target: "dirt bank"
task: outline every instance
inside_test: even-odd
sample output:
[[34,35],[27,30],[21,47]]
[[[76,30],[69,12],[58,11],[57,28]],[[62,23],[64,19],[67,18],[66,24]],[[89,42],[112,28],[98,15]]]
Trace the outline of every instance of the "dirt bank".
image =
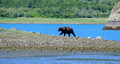
[[58,36],[50,35],[46,35],[39,33],[27,32],[14,30],[0,29],[0,49],[19,49],[17,50],[22,49],[28,49],[35,50],[33,49],[46,50],[55,50],[70,51],[120,51],[120,42],[114,41],[105,40],[99,39],[92,39],[77,37]]

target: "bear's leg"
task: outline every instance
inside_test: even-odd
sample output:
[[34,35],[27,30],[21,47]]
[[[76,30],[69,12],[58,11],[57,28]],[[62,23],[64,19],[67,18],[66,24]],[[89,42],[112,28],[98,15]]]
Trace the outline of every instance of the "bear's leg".
[[69,38],[70,37],[70,33],[68,33]]
[[71,33],[74,35],[75,38],[76,36],[74,33],[74,32]]
[[60,37],[62,34],[64,33],[60,33]]

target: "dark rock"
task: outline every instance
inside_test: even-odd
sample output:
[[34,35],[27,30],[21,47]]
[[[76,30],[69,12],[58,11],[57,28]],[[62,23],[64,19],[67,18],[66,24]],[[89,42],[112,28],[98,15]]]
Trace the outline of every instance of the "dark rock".
[[120,26],[113,26],[115,27],[110,26],[106,26],[102,29],[105,30],[120,30]]

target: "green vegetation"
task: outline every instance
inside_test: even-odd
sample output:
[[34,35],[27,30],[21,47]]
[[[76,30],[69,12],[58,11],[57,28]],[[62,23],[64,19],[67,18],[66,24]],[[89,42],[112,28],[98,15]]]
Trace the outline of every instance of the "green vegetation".
[[119,14],[120,12],[120,11],[118,12]]
[[99,18],[108,17],[110,13],[110,12],[113,7],[119,0],[0,0],[0,17],[7,17],[11,18],[24,17],[33,17],[38,18],[36,17],[47,18]]
[[0,22],[17,22],[15,23],[20,22],[29,22],[27,23],[31,22],[35,22],[33,23],[37,22],[35,23],[40,22],[46,22],[51,23],[51,22],[55,23],[59,22],[60,23],[64,23],[62,22],[67,23],[103,23],[101,24],[105,23],[105,22],[107,18],[0,18]]
[[8,37],[13,36],[15,37],[16,36],[28,36],[39,35],[37,33],[27,32],[23,31],[13,30],[11,28],[11,30],[0,28],[0,36],[8,36],[6,37],[10,36]]

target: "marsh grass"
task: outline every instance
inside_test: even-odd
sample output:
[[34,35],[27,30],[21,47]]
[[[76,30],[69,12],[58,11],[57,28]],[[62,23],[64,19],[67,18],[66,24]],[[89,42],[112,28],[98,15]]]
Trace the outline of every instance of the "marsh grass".
[[85,24],[90,23],[96,23],[100,24],[98,23],[104,24],[105,23],[107,18],[27,18],[24,17],[20,18],[0,18],[0,22],[4,22],[2,23],[6,22],[10,23],[8,22],[17,22],[15,23],[19,22],[18,23],[22,22],[20,23],[24,22],[29,23],[30,22],[37,23],[41,22],[40,23],[44,22],[42,23],[46,22],[53,23],[87,23]]

